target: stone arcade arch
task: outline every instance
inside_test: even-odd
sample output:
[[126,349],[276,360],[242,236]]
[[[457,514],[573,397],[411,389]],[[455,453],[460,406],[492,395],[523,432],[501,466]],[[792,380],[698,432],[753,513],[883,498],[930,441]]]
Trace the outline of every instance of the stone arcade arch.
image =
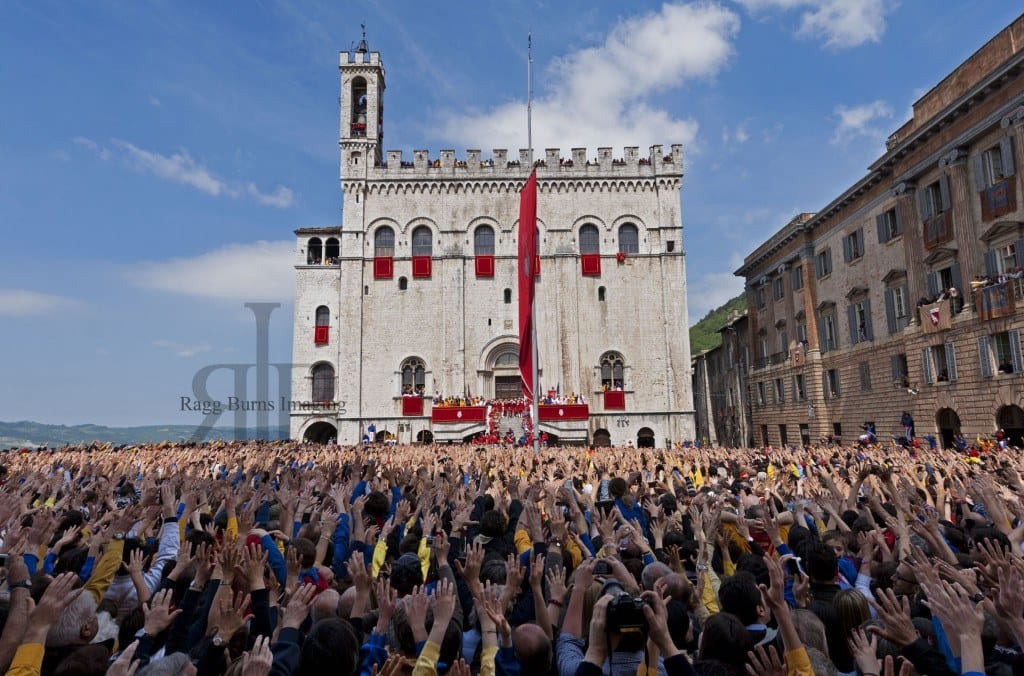
[[636,448],[653,448],[656,446],[655,439],[655,433],[650,427],[643,427],[638,430],[637,435]]
[[1024,445],[1024,409],[1013,404],[1000,407],[996,413],[996,426],[1004,431],[1009,444],[1020,447]]
[[941,444],[943,448],[952,448],[954,439],[961,434],[961,423],[959,415],[952,408],[941,408],[936,413],[936,425],[938,429]]
[[317,421],[310,425],[305,431],[303,437],[303,441],[321,444],[325,444],[330,443],[337,439],[337,428],[332,424],[325,421]]
[[610,433],[607,429],[601,428],[594,432],[592,440],[592,445],[595,447],[611,447],[611,438]]

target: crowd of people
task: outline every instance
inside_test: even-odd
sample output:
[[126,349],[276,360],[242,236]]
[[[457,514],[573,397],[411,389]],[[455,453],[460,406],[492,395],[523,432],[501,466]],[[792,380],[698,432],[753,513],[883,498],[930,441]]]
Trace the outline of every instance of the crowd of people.
[[856,674],[870,676],[1016,673],[1024,664],[1024,508],[1020,450],[1009,446],[970,456],[957,450],[916,451],[867,445],[793,450],[697,448],[662,450],[561,448],[494,452],[472,446],[339,446],[251,441],[9,452],[0,457],[0,553],[4,593],[0,595],[0,668],[13,675],[182,674],[420,676],[580,676]]

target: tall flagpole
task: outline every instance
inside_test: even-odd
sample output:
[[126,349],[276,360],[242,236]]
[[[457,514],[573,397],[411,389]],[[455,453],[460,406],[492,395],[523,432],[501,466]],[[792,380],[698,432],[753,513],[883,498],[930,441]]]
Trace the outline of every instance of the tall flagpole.
[[[539,454],[540,442],[538,390],[539,384],[538,341],[537,337],[536,308],[536,291],[534,291],[531,304],[532,382],[533,380],[532,396],[533,444],[535,454]],[[534,171],[532,135],[532,32],[528,32],[528,83],[527,124],[530,172]],[[539,237],[535,244],[537,260],[539,258]],[[534,266],[530,265],[531,271]],[[535,280],[530,281],[535,284]]]

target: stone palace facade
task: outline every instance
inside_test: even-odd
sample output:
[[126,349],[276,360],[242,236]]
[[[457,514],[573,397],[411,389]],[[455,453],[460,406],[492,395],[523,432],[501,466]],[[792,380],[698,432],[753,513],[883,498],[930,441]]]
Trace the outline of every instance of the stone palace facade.
[[[292,399],[310,402],[290,414],[291,437],[352,445],[369,433],[400,442],[463,441],[488,429],[473,410],[440,412],[431,404],[435,393],[501,399],[519,398],[516,237],[520,189],[529,175],[530,152],[497,149],[485,160],[479,150],[468,150],[464,160],[448,149],[433,157],[425,150],[415,150],[411,160],[396,150],[383,151],[385,71],[379,53],[367,50],[364,41],[356,51],[340,53],[341,89],[340,136],[343,207],[341,226],[297,229]],[[596,158],[580,147],[564,158],[559,149],[547,149],[537,161],[539,250],[537,297],[540,391],[583,394],[588,406],[541,413],[541,430],[565,443],[659,446],[694,437],[694,426],[680,194],[683,171],[682,146],[653,146],[643,155],[633,146],[616,159],[609,148],[598,148]]]

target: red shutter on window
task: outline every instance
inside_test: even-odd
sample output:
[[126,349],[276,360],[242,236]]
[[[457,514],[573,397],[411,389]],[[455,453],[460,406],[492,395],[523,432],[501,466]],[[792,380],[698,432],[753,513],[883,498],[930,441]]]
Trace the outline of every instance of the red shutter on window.
[[415,278],[431,278],[431,257],[427,256],[413,256],[412,261],[412,276]]
[[475,258],[475,273],[477,278],[490,278],[494,276],[494,256],[490,255],[477,255]]
[[539,255],[535,256],[535,277],[540,276],[541,272],[541,259]]
[[600,276],[601,272],[601,259],[599,254],[581,254],[581,271],[583,275],[592,276]]
[[393,276],[393,257],[374,257],[374,279],[391,279]]
[[402,396],[402,416],[423,416],[423,398],[418,396]]
[[316,326],[314,333],[314,343],[317,345],[324,345],[329,343],[329,326]]
[[605,410],[625,410],[625,391],[607,391],[603,393],[604,407]]

